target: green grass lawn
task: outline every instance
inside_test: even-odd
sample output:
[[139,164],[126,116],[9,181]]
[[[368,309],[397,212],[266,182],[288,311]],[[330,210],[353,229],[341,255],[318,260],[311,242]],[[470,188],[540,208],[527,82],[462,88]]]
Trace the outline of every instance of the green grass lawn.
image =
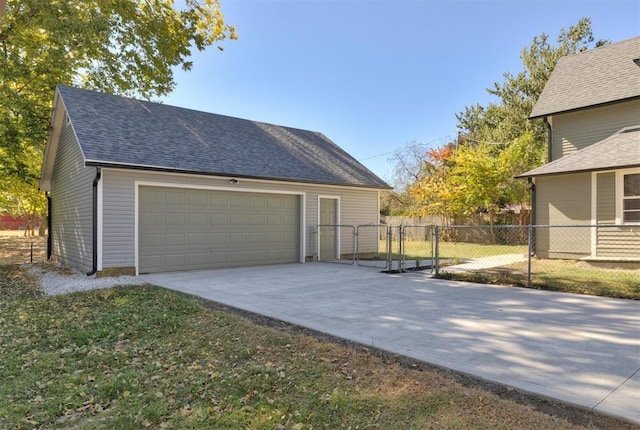
[[[571,293],[640,300],[640,270],[606,269],[592,267],[582,261],[562,260],[549,260],[532,258],[532,288]],[[444,267],[439,277],[446,279],[527,287],[527,263],[524,262],[481,271],[448,273]]]
[[0,266],[0,428],[14,429],[49,428],[98,429],[335,429],[417,429],[436,428],[459,429],[515,429],[632,428],[629,424],[547,401],[534,399],[506,389],[487,391],[482,384],[442,371],[407,365],[391,356],[375,355],[363,347],[349,347],[300,334],[287,325],[272,323],[273,327],[258,325],[219,306],[209,309],[202,301],[152,286],[123,287],[51,297],[41,295],[33,279],[17,266]]
[[[456,242],[440,242],[439,247],[440,259],[455,260],[467,258],[479,258],[505,254],[526,254],[528,246],[524,245],[511,246],[513,245],[491,245]],[[432,258],[433,254],[432,242],[428,241],[405,241],[405,260],[411,260]],[[379,252],[378,259],[386,259],[386,241],[382,239],[379,243]],[[392,257],[396,260],[399,256],[399,244],[395,240],[392,245]]]
[[[582,261],[541,259],[534,257],[532,261],[532,288],[574,293],[631,299],[640,299],[640,270],[606,269],[593,267]],[[507,254],[522,254],[526,256],[528,246],[486,245],[457,242],[439,242],[440,261],[443,266],[440,278],[464,281],[510,285],[527,287],[527,263],[517,263],[480,271],[461,273],[446,273],[446,265],[462,262],[466,259],[496,256]],[[432,242],[422,241],[405,241],[405,261],[419,260],[423,263],[432,257]],[[384,259],[385,242],[381,241],[380,259]],[[398,253],[393,253],[393,259],[398,258]],[[393,249],[398,250],[396,241]]]

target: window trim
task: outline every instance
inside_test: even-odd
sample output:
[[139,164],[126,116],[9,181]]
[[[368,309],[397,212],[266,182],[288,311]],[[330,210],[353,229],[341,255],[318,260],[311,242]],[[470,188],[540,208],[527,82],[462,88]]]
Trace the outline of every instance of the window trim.
[[623,221],[624,193],[624,176],[632,174],[640,174],[640,168],[631,168],[633,169],[628,169],[616,171],[616,224],[638,224],[638,221],[629,221],[627,222]]

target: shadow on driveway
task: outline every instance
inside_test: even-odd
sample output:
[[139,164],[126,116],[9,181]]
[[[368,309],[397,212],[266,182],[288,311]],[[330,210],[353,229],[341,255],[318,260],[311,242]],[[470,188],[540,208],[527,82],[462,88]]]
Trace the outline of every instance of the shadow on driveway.
[[144,279],[150,283],[197,296],[412,358],[635,422],[640,423],[640,301],[624,300],[508,287],[437,280],[419,272],[384,274],[373,268],[324,263],[299,264],[144,275]]

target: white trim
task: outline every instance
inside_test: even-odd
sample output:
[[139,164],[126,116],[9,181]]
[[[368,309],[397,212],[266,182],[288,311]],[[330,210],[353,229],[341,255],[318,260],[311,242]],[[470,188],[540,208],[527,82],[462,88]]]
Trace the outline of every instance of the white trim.
[[[323,195],[319,194],[317,197],[317,224],[320,225],[320,203],[321,199],[336,200],[336,225],[341,225],[341,200],[340,202],[341,197],[336,195]],[[336,257],[339,261],[341,253],[341,238],[340,229],[338,228],[336,232]],[[318,236],[317,243],[317,247],[316,251],[319,259],[320,253],[320,239]]]
[[[597,197],[598,175],[596,172],[591,172],[591,225],[593,226],[598,223],[597,216]],[[594,257],[597,255],[597,228],[591,227],[591,256]]]
[[[365,186],[343,184],[336,184],[317,182],[310,182],[282,179],[283,180],[238,177],[232,175],[226,176],[192,173],[176,172],[148,169],[144,169],[126,168],[132,164],[129,164],[111,163],[117,165],[110,165],[102,167],[97,165],[103,169],[118,170],[124,170],[128,172],[138,172],[151,174],[166,175],[195,178],[207,178],[213,180],[227,180],[235,179],[240,183],[244,182],[267,183],[276,185],[281,184],[285,184],[301,186],[319,186],[344,188],[352,190],[354,189],[371,190],[380,190],[385,188],[381,187]],[[90,163],[99,164],[99,161],[93,160],[85,160],[85,163]],[[138,165],[141,167],[156,167],[154,166]]]
[[141,181],[135,180],[135,186],[145,186],[169,188],[200,189],[198,190],[212,190],[238,192],[265,193],[263,194],[289,194],[300,195],[304,194],[304,191],[294,191],[271,189],[262,189],[243,187],[237,187],[231,184],[228,186],[222,186],[218,185],[214,186],[193,184],[183,184],[152,181]]
[[134,257],[135,275],[139,277],[139,260],[138,256],[139,244],[138,240],[139,236],[138,231],[139,233],[139,185],[136,180],[134,183]]
[[237,188],[231,184],[228,186],[213,186],[193,184],[179,184],[163,182],[149,181],[140,181],[136,180],[134,183],[134,260],[136,276],[139,276],[139,245],[138,241],[139,235],[139,186],[166,188],[173,188],[214,191],[241,192],[263,194],[290,195],[295,195],[300,196],[299,201],[300,205],[302,205],[300,209],[299,242],[300,253],[299,258],[299,262],[304,263],[305,251],[305,234],[304,227],[306,219],[304,207],[306,200],[304,191],[295,191],[279,190],[261,189],[241,187]]
[[302,192],[299,199],[300,207],[300,224],[299,228],[300,234],[300,263],[304,264],[306,261],[306,207],[306,192]]
[[103,202],[103,190],[104,176],[105,172],[102,170],[100,180],[98,180],[97,185],[97,200],[96,204],[97,214],[97,235],[96,233],[97,241],[97,270],[100,271],[103,269],[103,210],[104,207]]
[[623,222],[623,211],[624,189],[624,176],[630,174],[640,174],[640,168],[630,168],[632,169],[617,170],[615,180],[615,199],[616,209],[616,224],[622,225],[637,224],[637,222]]

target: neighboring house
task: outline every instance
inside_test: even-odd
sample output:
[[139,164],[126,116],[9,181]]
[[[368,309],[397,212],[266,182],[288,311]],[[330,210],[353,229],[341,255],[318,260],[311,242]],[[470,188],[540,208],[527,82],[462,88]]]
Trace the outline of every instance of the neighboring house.
[[536,252],[541,257],[564,258],[581,258],[608,261],[640,260],[640,37],[561,58],[558,62],[529,118],[544,118],[548,127],[549,163],[519,176],[528,178],[534,185],[534,223],[540,225],[598,225],[593,228],[558,229],[536,229]]
[[0,214],[0,230],[14,230],[25,229],[27,224],[27,220],[22,217],[18,217],[14,216],[4,213]]
[[[129,274],[308,261],[315,253],[332,258],[352,251],[349,239],[314,237],[314,226],[321,224],[379,224],[379,190],[391,187],[320,133],[218,115],[58,85],[55,93],[51,132],[46,148],[40,185],[50,199],[51,257],[57,261],[98,275]],[[360,243],[361,247],[377,253],[377,238],[372,238],[371,243]]]

